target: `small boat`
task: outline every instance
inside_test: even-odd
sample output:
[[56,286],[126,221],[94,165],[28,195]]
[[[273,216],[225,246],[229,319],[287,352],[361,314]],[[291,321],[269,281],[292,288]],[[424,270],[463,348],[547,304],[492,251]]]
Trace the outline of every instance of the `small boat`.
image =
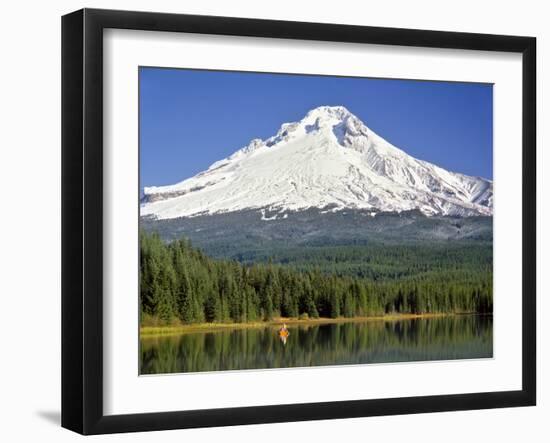
[[286,326],[286,324],[283,324],[283,325],[279,330],[278,332],[280,337],[282,338],[286,338],[289,336],[289,332]]

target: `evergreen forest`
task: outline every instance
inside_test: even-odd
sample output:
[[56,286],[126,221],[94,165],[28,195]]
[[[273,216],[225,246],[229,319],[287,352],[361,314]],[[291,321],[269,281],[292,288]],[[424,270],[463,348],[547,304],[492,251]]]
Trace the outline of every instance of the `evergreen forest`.
[[280,251],[272,256],[255,257],[257,261],[211,258],[185,238],[168,242],[163,241],[158,234],[141,231],[140,236],[140,301],[142,325],[145,320],[159,324],[219,322],[232,323],[267,321],[278,317],[301,318],[330,318],[403,314],[458,313],[492,314],[492,244],[488,242],[441,242],[430,244],[389,245],[375,244],[357,246],[341,245]]

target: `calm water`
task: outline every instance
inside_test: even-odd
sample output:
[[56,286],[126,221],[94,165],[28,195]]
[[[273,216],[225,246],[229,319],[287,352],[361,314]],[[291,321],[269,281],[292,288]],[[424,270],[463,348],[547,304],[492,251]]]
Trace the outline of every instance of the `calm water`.
[[146,338],[141,339],[140,373],[148,374],[253,369],[395,362],[479,358],[492,358],[492,316],[454,316],[440,318],[386,321],[353,322],[333,324],[289,326],[290,335],[284,343],[277,333],[277,327],[264,327],[244,329],[226,329],[217,331],[185,333],[177,336]]

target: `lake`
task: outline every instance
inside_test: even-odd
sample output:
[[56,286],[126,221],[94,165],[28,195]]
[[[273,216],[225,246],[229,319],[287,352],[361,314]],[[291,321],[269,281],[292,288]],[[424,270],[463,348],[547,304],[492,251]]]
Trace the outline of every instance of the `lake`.
[[253,328],[229,328],[214,330],[188,332],[173,336],[142,337],[140,341],[140,374],[152,374],[297,367],[440,360],[484,358],[491,358],[493,354],[493,316],[458,315],[454,316],[387,321],[383,320],[355,321],[337,323],[288,325],[289,335],[286,341],[280,338],[277,326],[269,326]]

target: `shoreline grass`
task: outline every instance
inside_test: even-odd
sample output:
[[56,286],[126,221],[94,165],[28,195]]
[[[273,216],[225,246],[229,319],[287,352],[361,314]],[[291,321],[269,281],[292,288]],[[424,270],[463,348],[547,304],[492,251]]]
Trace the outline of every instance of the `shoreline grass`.
[[145,338],[150,338],[159,336],[189,334],[189,333],[208,332],[218,331],[226,329],[235,329],[279,327],[284,323],[291,326],[307,326],[323,324],[349,323],[354,322],[383,321],[396,321],[467,315],[481,315],[481,314],[465,312],[463,313],[437,313],[415,314],[391,314],[375,316],[367,316],[328,318],[311,318],[305,319],[280,317],[267,321],[260,321],[240,323],[200,323],[157,326],[140,326],[140,337]]

